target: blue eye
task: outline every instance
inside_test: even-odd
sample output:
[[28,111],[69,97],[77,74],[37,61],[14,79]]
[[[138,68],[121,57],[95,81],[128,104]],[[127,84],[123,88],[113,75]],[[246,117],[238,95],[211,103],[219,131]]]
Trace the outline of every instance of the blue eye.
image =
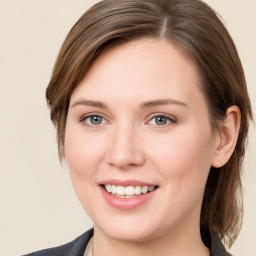
[[174,123],[177,121],[173,118],[168,117],[170,116],[161,115],[157,115],[150,119],[149,124],[155,125],[158,126],[164,126],[169,124],[170,123]]
[[81,119],[83,120],[80,121],[84,122],[89,125],[94,126],[100,125],[106,123],[106,121],[103,117],[95,115],[89,115],[91,116],[87,116]]

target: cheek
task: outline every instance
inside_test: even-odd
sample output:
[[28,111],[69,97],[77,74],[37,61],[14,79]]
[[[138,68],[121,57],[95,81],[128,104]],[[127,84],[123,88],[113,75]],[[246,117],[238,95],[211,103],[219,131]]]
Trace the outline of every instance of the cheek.
[[92,136],[86,136],[82,129],[67,125],[65,137],[65,158],[67,162],[69,169],[70,175],[74,190],[79,200],[86,212],[90,215],[95,198],[95,192],[92,188],[96,187],[95,175],[97,172],[100,161],[100,157],[102,154],[102,146],[96,141],[92,139]]
[[[85,134],[81,128],[71,127],[67,126],[65,136],[65,157],[70,169],[70,173],[74,172],[80,175],[87,175],[95,169],[96,165],[100,158],[103,147],[102,143],[95,142],[95,136],[93,140],[91,134]],[[100,140],[100,138],[97,139]]]
[[103,145],[97,141],[95,141],[95,137],[90,134],[85,134],[83,127],[76,127],[75,125],[71,125],[67,124],[65,136],[65,156],[69,169],[70,175],[74,190],[83,206],[87,210],[87,206],[91,204],[90,200],[94,197],[92,190],[89,188],[95,187],[96,182],[95,178],[95,174],[97,174],[98,167],[100,163],[103,150]]
[[195,193],[203,193],[205,185],[211,165],[212,150],[213,146],[213,141],[211,133],[208,129],[203,130],[195,127],[194,129],[190,128],[183,131],[176,132],[162,140],[158,140],[158,143],[153,146],[153,150],[150,154],[154,160],[154,162],[165,181],[165,184],[172,193],[178,196],[191,198],[191,191],[195,191]]

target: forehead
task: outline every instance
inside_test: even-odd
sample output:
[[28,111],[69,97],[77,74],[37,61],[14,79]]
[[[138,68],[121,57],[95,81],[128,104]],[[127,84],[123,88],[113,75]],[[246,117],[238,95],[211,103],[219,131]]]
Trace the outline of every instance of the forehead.
[[175,46],[166,40],[162,39],[141,39],[131,42],[125,43],[109,48],[99,55],[92,65],[83,79],[74,91],[71,98],[86,97],[96,98],[98,100],[106,100],[117,97],[124,102],[130,98],[147,101],[156,98],[160,98],[167,97],[174,98],[188,102],[193,98],[200,93],[199,87],[200,81],[197,69],[190,59],[179,51]]

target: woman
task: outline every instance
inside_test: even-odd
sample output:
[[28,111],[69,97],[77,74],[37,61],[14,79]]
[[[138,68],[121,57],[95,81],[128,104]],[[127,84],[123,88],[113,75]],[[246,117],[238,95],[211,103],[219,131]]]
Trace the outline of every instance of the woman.
[[210,7],[198,0],[151,0],[147,1],[133,0],[104,0],[91,8],[82,16],[70,31],[59,53],[47,91],[47,98],[51,111],[51,118],[57,130],[60,159],[65,159],[68,164],[74,189],[82,205],[94,223],[94,228],[72,242],[62,246],[41,251],[30,255],[140,255],[228,255],[220,240],[231,246],[237,237],[241,226],[242,208],[240,175],[249,123],[252,113],[243,71],[234,43],[218,17]]

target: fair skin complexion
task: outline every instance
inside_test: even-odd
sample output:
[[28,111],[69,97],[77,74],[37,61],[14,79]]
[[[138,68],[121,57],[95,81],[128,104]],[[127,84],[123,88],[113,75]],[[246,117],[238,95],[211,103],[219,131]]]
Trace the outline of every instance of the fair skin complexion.
[[[206,100],[199,88],[200,82],[196,67],[170,43],[165,40],[142,39],[108,49],[99,56],[72,94],[67,119],[65,139],[65,155],[75,191],[82,205],[94,223],[94,256],[123,255],[143,256],[160,255],[192,256],[209,255],[209,250],[204,245],[200,236],[200,212],[204,190],[210,167],[224,165],[233,152],[239,128],[240,116],[239,108],[233,106],[228,109],[226,121],[221,122],[219,132],[213,133],[210,123]],[[136,201],[136,195],[125,198],[108,193],[103,185],[120,185],[124,187],[148,184],[155,189],[149,193],[140,195],[141,200]]]

